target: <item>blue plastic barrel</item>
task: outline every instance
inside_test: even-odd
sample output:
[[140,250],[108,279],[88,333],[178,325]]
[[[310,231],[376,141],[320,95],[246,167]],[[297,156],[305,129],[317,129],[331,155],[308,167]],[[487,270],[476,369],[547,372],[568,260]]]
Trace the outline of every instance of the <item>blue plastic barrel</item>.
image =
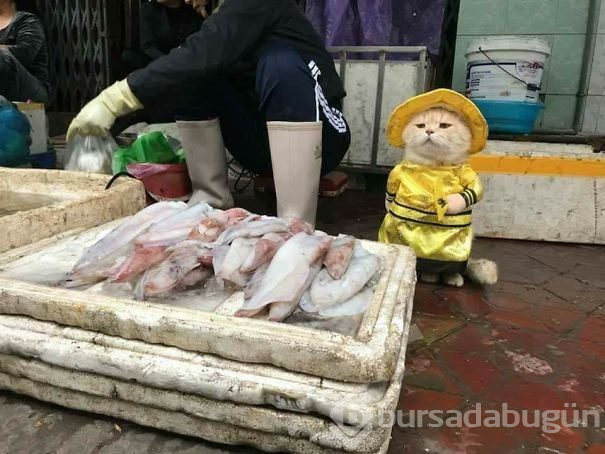
[[537,119],[544,106],[542,102],[533,103],[523,102],[483,100],[474,99],[473,101],[478,107],[486,119],[490,128],[490,132],[495,133],[526,134],[530,134],[533,130]]

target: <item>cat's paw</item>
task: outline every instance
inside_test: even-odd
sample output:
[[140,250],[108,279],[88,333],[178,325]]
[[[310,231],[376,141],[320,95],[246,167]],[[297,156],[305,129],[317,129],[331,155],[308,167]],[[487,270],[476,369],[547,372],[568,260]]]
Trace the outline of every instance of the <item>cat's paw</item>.
[[462,287],[464,284],[464,279],[462,275],[460,274],[446,274],[448,275],[444,275],[444,281],[446,285],[454,287]]
[[466,202],[462,195],[458,194],[447,195],[445,199],[447,203],[447,214],[458,214],[464,212],[467,208]]
[[419,277],[422,282],[429,283],[433,284],[439,282],[439,274],[435,273],[427,272],[420,272]]

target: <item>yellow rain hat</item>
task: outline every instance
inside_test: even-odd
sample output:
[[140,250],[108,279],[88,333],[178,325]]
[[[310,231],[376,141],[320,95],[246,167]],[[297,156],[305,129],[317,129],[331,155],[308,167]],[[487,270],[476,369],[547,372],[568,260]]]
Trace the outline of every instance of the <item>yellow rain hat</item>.
[[428,109],[439,106],[443,106],[455,111],[464,116],[471,130],[472,140],[470,152],[473,154],[480,152],[485,148],[488,135],[488,125],[483,115],[474,103],[464,96],[450,89],[437,89],[411,98],[399,106],[392,112],[388,121],[386,130],[389,143],[393,146],[401,148],[405,146],[404,140],[402,136],[403,131],[413,116]]

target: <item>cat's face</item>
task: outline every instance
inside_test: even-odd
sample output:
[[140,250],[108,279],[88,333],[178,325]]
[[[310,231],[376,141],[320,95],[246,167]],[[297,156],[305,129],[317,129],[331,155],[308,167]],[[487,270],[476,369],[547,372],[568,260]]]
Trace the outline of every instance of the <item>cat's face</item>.
[[471,131],[461,116],[444,108],[436,107],[420,113],[413,117],[403,132],[403,138],[406,144],[405,149],[406,160],[423,165],[435,166],[460,164],[466,161],[468,157],[472,139]]

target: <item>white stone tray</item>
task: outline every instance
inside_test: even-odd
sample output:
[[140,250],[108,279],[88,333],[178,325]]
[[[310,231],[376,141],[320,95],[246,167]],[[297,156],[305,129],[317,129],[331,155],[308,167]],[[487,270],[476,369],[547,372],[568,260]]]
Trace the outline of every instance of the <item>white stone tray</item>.
[[[103,224],[116,219],[136,213],[145,207],[145,193],[143,185],[139,182],[123,178],[108,190],[104,188],[111,178],[107,175],[91,174],[53,170],[11,169],[0,167],[0,195],[11,193],[36,197],[50,196],[57,201],[51,204],[5,216],[0,216],[0,253],[16,248],[65,232],[76,229],[82,230]],[[0,211],[2,207],[2,197],[0,197]]]
[[[127,340],[19,316],[0,316],[0,387],[67,407],[126,419],[140,424],[221,443],[250,445],[267,451],[304,453],[327,452],[386,453],[390,437],[390,427],[371,427],[378,412],[395,411],[403,378],[409,322],[403,332],[394,375],[387,383],[376,385],[346,384],[290,372],[270,366],[240,364],[208,355],[186,352],[176,348],[150,345],[143,342]],[[343,425],[343,419],[356,419],[370,423],[362,431]],[[405,319],[411,318],[411,305],[407,305]]]
[[62,272],[70,269],[74,262],[54,260],[62,249],[68,251],[71,260],[75,261],[83,248],[97,237],[89,232],[28,246],[23,250],[14,250],[0,257],[0,305],[0,314],[24,315],[40,320],[44,320],[153,344],[162,344],[186,350],[211,354],[244,363],[257,363],[273,365],[293,371],[341,381],[361,383],[378,383],[390,380],[394,373],[401,346],[402,335],[410,321],[403,316],[411,309],[415,282],[415,256],[409,248],[364,241],[362,246],[383,257],[383,272],[375,292],[375,298],[365,315],[355,337],[303,327],[252,319],[235,318],[230,315],[241,306],[243,295],[237,292],[227,297],[213,313],[179,307],[173,304],[145,303],[124,298],[117,298],[89,292],[56,288],[52,284]]

